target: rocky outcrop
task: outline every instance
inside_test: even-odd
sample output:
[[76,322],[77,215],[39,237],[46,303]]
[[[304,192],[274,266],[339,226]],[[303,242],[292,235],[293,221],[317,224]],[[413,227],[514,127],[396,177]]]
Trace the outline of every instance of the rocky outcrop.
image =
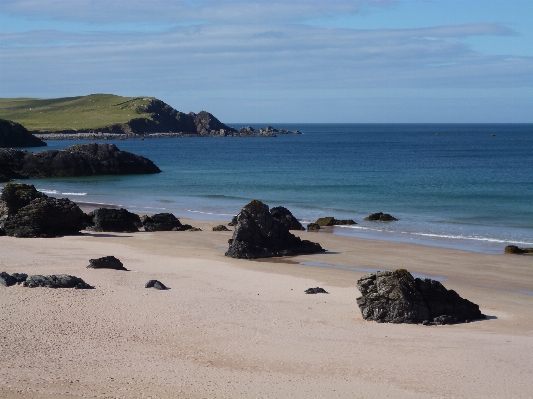
[[459,296],[455,291],[446,289],[440,282],[425,278],[414,278],[406,269],[399,269],[395,271],[386,271],[366,274],[358,280],[357,287],[363,296],[357,298],[357,303],[365,320],[373,320],[378,322],[422,324],[426,325],[451,324],[467,322],[477,319],[484,319],[485,315],[480,312],[479,306]]
[[157,280],[150,280],[145,284],[145,288],[154,288],[158,290],[167,290],[168,288],[161,282]]
[[48,150],[34,153],[26,151],[9,149],[0,149],[0,169],[3,179],[51,177],[64,177],[98,175],[143,174],[160,173],[161,171],[152,161],[144,157],[120,150],[114,144],[102,144],[90,143],[88,144],[78,144],[62,150]]
[[290,233],[287,225],[274,218],[269,211],[269,207],[258,200],[254,200],[243,207],[241,211],[237,216],[237,222],[232,239],[229,240],[229,248],[225,255],[229,257],[250,259],[267,257],[286,256],[317,253],[326,251],[320,245],[306,240],[302,240]]
[[262,136],[275,137],[279,134],[301,134],[301,132],[297,130],[291,131],[283,129],[276,129],[271,126],[267,126],[263,128],[256,129],[250,126],[246,126],[239,129],[239,133],[244,134],[252,134]]
[[113,256],[106,256],[100,258],[94,259],[90,259],[87,268],[98,269],[109,269],[127,271],[129,270],[125,268],[120,260]]
[[29,184],[11,183],[6,183],[0,195],[0,222],[10,216],[14,215],[22,208],[30,204],[31,201],[38,198],[46,198],[46,195],[36,190],[34,186]]
[[394,221],[399,220],[389,214],[385,214],[381,212],[377,213],[375,213],[371,214],[365,218],[364,219],[364,220],[369,221],[386,221],[386,222],[390,221]]
[[89,213],[85,219],[91,221],[86,224],[85,230],[100,232],[123,232],[130,233],[139,231],[137,227],[141,222],[138,215],[130,212],[125,209],[99,208]]
[[317,231],[321,229],[320,225],[319,225],[315,223],[308,223],[307,227],[307,231]]
[[212,230],[215,231],[231,231],[224,225],[220,225],[213,227]]
[[142,225],[146,231],[183,231],[187,230],[192,227],[189,225],[183,225],[173,214],[169,213],[161,213],[150,216],[144,215],[141,219]]
[[38,275],[28,276],[22,286],[32,288],[38,287],[59,288],[91,289],[95,288],[88,284],[80,278],[74,276],[63,274],[58,275]]
[[533,254],[533,248],[521,248],[514,245],[509,245],[505,247],[504,252],[507,254]]
[[37,147],[46,146],[47,144],[38,138],[32,135],[25,127],[18,123],[3,119],[0,119],[0,148],[21,147]]
[[335,219],[334,217],[322,217],[324,218],[320,218],[314,223],[322,227],[328,226],[343,225],[352,225],[356,224],[356,222],[350,219],[344,220]]
[[290,230],[306,230],[301,224],[292,214],[288,209],[281,206],[271,208],[270,212],[273,217],[286,226]]

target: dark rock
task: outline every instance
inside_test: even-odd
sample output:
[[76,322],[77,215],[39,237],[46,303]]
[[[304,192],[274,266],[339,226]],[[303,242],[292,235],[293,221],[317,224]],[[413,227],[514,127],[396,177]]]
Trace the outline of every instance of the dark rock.
[[81,278],[69,275],[62,274],[60,275],[36,275],[30,276],[24,281],[23,286],[31,288],[38,287],[61,288],[91,289],[95,288],[84,282]]
[[422,324],[428,325],[461,323],[476,319],[484,319],[485,315],[480,312],[479,306],[459,296],[455,291],[446,289],[440,282],[425,278],[414,278],[406,269],[399,269],[395,271],[388,271],[366,274],[358,280],[357,286],[363,296],[357,298],[357,303],[365,320],[373,320],[378,322]]
[[108,269],[120,270],[129,271],[125,268],[120,260],[113,256],[106,256],[100,258],[94,259],[90,259],[87,268],[99,269],[103,268]]
[[93,225],[86,228],[88,230],[98,232],[139,232],[136,224],[141,222],[139,216],[126,210],[125,209],[100,208],[89,213],[88,216],[93,221]]
[[302,240],[290,233],[287,225],[274,218],[269,211],[269,207],[258,200],[254,200],[243,207],[237,218],[237,224],[234,231],[232,239],[229,240],[229,248],[225,255],[229,257],[250,259],[279,256],[289,256],[301,254],[311,254],[325,251],[320,245],[306,240]]
[[316,223],[309,223],[307,226],[307,231],[317,231],[321,229],[320,225]]
[[29,184],[11,183],[6,183],[0,195],[0,221],[14,215],[22,208],[30,204],[31,201],[38,198],[46,198],[46,195],[37,191],[33,185]]
[[356,224],[356,222],[350,219],[344,220],[335,219],[334,217],[322,217],[324,218],[320,218],[314,223],[317,224],[321,227],[327,226],[344,225],[351,225]]
[[88,144],[78,144],[62,150],[47,150],[33,153],[27,151],[8,149],[0,149],[0,169],[3,175],[11,179],[18,178],[43,177],[59,177],[101,175],[137,174],[161,173],[160,169],[149,159],[128,152],[120,151],[114,144],[102,144],[90,143]]
[[320,287],[316,287],[314,288],[309,288],[304,292],[307,294],[311,294],[324,293],[328,294],[330,293],[326,291],[322,288]]
[[152,287],[159,290],[167,290],[168,288],[161,282],[157,280],[150,280],[145,284],[145,288],[152,288]]
[[232,226],[236,226],[238,223],[237,218],[237,214],[235,217],[234,215],[231,221],[228,225]]
[[198,231],[202,231],[202,229],[197,227],[193,227],[189,225],[184,225],[188,227],[186,230],[187,231],[192,231],[190,232]]
[[146,231],[181,231],[186,230],[179,220],[173,214],[169,213],[161,213],[151,216],[144,216],[141,220],[143,226]]
[[507,254],[529,254],[529,253],[533,254],[533,248],[520,248],[516,246],[512,245],[509,245],[505,247],[504,252]]
[[374,213],[369,215],[368,217],[364,218],[364,220],[369,221],[394,221],[398,220],[389,214],[385,214],[381,212],[378,213]]
[[289,230],[306,230],[301,224],[292,214],[288,209],[280,206],[271,209],[270,212],[272,216],[279,221],[287,226]]
[[2,285],[8,287],[16,284],[17,282],[17,280],[12,276],[6,272],[0,272],[0,285]]
[[34,136],[23,126],[18,123],[0,118],[0,148],[19,147],[39,147],[48,145],[45,142]]
[[18,210],[16,214],[9,217],[3,221],[3,228],[6,234],[10,236],[21,237],[38,237],[45,238],[79,234],[82,226],[81,221],[83,213],[79,207],[73,202],[68,199],[59,199],[46,197],[44,198],[37,198],[33,200],[27,205]]
[[214,231],[230,231],[226,226],[222,225],[219,225],[214,227],[211,229]]
[[23,283],[27,279],[28,275],[24,273],[13,273],[11,276],[15,279],[17,284]]

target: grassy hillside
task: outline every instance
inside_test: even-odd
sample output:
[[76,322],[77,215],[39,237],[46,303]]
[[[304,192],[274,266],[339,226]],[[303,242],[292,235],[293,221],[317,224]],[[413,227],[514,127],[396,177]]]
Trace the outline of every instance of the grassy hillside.
[[86,96],[61,98],[57,99],[43,99],[21,98],[0,99],[0,118],[18,122],[31,131],[42,131],[53,132],[70,130],[87,131],[117,124],[124,124],[136,118],[145,118],[153,121],[152,115],[146,111],[149,104],[155,98],[149,97],[124,97],[107,94],[93,94]]

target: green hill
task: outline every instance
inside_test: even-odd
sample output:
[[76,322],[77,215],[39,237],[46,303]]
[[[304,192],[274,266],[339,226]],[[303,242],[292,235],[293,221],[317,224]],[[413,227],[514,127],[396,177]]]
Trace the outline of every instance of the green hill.
[[94,94],[85,96],[50,99],[16,98],[6,98],[0,99],[0,118],[11,120],[21,124],[33,133],[74,132],[106,132],[115,133],[138,134],[149,132],[180,132],[200,134],[207,132],[224,129],[231,133],[235,130],[223,124],[212,115],[207,112],[203,111],[198,114],[190,113],[186,114],[178,111],[162,101],[152,97],[123,97],[110,94]]

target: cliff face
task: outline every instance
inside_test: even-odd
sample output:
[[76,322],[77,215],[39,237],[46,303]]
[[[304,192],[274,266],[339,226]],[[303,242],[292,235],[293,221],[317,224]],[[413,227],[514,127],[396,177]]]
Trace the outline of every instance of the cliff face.
[[38,138],[29,133],[25,127],[18,123],[3,119],[0,119],[0,148],[21,147],[31,147],[46,146],[47,144]]

